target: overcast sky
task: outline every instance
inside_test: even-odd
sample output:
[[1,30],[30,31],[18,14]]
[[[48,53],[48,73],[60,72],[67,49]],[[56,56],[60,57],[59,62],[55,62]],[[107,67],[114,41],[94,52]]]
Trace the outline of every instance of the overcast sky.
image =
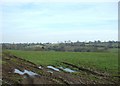
[[118,40],[118,27],[117,23],[118,19],[118,3],[116,2],[77,2],[73,3],[74,1],[69,2],[66,0],[62,2],[54,2],[54,0],[51,1],[53,2],[34,2],[33,0],[27,1],[29,0],[24,0],[24,2],[15,2],[15,0],[11,0],[14,2],[10,2],[7,0],[2,5],[2,15],[0,15],[2,19],[2,42],[55,42],[68,40],[75,41],[79,40],[80,41],[90,41],[99,40],[103,41],[114,40]]

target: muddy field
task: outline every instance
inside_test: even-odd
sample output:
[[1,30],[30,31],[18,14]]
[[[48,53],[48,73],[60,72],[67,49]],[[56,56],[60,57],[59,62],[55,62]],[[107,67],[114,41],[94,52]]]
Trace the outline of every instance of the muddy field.
[[6,85],[12,86],[14,84],[19,84],[25,86],[27,85],[25,84],[32,84],[32,86],[38,84],[64,84],[68,85],[73,84],[118,84],[119,77],[115,76],[111,76],[110,74],[106,73],[102,73],[99,71],[95,71],[88,69],[76,66],[76,65],[69,63],[65,62],[61,62],[61,64],[67,65],[67,68],[61,67],[57,67],[50,65],[47,66],[37,65],[31,62],[9,54],[3,53],[2,58],[2,80],[3,86]]

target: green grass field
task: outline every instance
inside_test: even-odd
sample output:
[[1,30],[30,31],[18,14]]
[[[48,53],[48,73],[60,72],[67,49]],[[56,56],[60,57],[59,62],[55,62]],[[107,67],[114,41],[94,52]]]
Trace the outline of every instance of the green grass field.
[[11,50],[10,52],[15,55],[19,57],[23,58],[37,64],[38,65],[45,65],[43,66],[50,65],[58,66],[62,65],[60,63],[61,61],[65,61],[76,65],[79,66],[85,67],[88,68],[96,69],[100,71],[104,71],[108,72],[112,74],[116,74],[118,71],[118,53],[114,52],[55,52],[39,51],[25,51]]

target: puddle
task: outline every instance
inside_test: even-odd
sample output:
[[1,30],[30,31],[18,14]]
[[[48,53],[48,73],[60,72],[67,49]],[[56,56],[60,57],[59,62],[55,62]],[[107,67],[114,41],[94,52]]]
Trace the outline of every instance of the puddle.
[[56,71],[61,71],[59,69],[52,66],[48,66],[46,67],[52,69]]
[[44,69],[40,66],[37,68],[42,69]]
[[31,71],[25,70],[23,72],[18,69],[15,69],[14,72],[15,73],[22,75],[27,74],[30,76],[33,76],[38,75],[38,74]]
[[53,71],[52,71],[48,71],[46,72],[53,73]]
[[58,67],[61,69],[67,72],[73,73],[71,72],[76,72],[76,71],[69,68]]
[[[61,67],[58,68],[60,69],[56,68],[52,66],[48,66],[46,67],[52,69],[56,71],[61,71],[59,69],[65,70],[64,71],[72,73],[72,72],[76,72],[76,71],[69,68],[65,68]],[[49,72],[50,72],[50,71],[49,70]]]

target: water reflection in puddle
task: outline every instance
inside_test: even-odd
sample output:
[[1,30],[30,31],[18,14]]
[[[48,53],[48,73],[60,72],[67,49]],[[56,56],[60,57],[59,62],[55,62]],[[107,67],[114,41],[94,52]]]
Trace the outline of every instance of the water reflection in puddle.
[[30,76],[33,76],[38,75],[38,74],[31,71],[25,70],[23,72],[17,69],[15,69],[14,72],[15,73],[22,75],[27,74]]
[[76,71],[69,68],[58,67],[61,69],[67,72],[76,72]]
[[64,70],[64,71],[72,73],[72,72],[76,72],[76,71],[69,68],[65,68],[61,67],[63,66],[59,67],[59,69],[52,66],[47,66],[47,68],[52,69],[56,71],[61,71],[58,69]]
[[53,71],[52,71],[48,71],[46,72],[53,73]]
[[37,67],[40,69],[43,69],[42,66]]
[[61,71],[59,69],[52,66],[48,66],[46,67],[52,69],[56,71]]

